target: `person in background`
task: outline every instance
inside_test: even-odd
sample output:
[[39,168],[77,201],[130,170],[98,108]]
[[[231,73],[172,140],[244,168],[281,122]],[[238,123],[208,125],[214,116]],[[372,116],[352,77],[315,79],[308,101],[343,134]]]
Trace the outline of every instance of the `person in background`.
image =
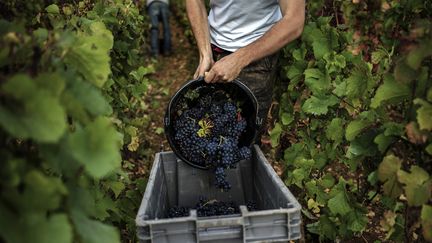
[[[305,18],[305,0],[210,0],[210,11],[208,17],[204,0],[185,0],[187,13],[199,50],[199,64],[193,78],[203,77],[207,83],[224,82],[230,82],[237,78],[243,83],[250,88],[258,100],[259,106],[258,116],[261,120],[265,120],[272,101],[273,86],[276,78],[276,69],[278,58],[277,52],[287,44],[300,36],[303,30]],[[259,145],[264,126],[260,127],[256,141]]]
[[162,20],[163,30],[163,55],[171,55],[171,34],[169,24],[169,14],[170,16],[169,7],[169,0],[147,0],[146,3],[151,22],[151,52],[152,56],[157,57],[159,54],[160,47],[159,46],[159,24]]

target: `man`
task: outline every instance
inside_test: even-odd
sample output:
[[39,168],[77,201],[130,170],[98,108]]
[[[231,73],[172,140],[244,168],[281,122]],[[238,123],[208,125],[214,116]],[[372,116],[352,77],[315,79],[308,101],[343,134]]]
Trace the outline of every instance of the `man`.
[[148,13],[150,17],[151,23],[151,54],[156,58],[159,54],[159,20],[161,20],[163,25],[163,53],[168,56],[171,52],[171,36],[169,24],[169,0],[147,0],[146,4],[148,9]]
[[[211,9],[208,17],[203,0],[186,0],[186,7],[189,20],[198,46],[200,58],[194,77],[204,76],[205,81],[209,83],[220,82],[230,82],[237,78],[251,89],[257,98],[259,105],[258,117],[265,119],[271,104],[273,87],[275,76],[275,69],[278,57],[276,53],[288,43],[300,36],[303,30],[305,15],[305,0],[210,0]],[[263,131],[261,129],[258,138]]]

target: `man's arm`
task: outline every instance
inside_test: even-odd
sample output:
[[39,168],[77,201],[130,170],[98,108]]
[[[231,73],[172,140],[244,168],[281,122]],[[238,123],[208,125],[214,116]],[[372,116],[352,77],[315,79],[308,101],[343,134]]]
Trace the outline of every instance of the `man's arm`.
[[205,78],[206,82],[228,82],[233,80],[238,76],[242,69],[251,63],[264,57],[273,54],[290,42],[300,36],[303,30],[305,15],[305,0],[279,0],[283,18],[261,37],[252,43],[223,58],[215,63],[212,67],[209,72],[205,74]]
[[200,57],[200,62],[198,67],[193,77],[196,78],[199,76],[204,76],[204,73],[210,69],[214,63],[212,53],[210,42],[210,36],[208,24],[207,13],[204,2],[203,0],[186,0],[186,9],[189,20],[198,46]]

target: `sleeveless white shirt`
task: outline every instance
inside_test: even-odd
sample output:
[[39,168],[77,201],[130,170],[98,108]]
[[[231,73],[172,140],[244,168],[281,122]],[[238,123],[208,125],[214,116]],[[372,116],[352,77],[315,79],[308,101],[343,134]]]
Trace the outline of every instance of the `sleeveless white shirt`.
[[263,35],[277,22],[282,18],[282,14],[280,8],[278,0],[210,0],[211,9],[208,18],[211,39],[211,43],[221,48],[232,52],[251,43],[259,38]]

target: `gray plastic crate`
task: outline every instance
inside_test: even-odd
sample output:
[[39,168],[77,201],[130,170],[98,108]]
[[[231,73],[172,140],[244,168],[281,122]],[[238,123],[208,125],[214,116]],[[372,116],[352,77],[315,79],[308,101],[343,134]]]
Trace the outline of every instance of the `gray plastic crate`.
[[[214,187],[214,176],[212,171],[199,170],[188,165],[180,160],[171,152],[157,153],[154,162],[143,199],[136,218],[137,234],[141,243],[147,242],[160,243],[191,243],[200,242],[211,243],[222,242],[226,243],[255,242],[285,242],[301,238],[301,207],[296,199],[280,179],[269,164],[258,146],[254,146],[252,158],[250,161],[240,161],[236,169],[228,170],[228,178],[233,188],[227,192],[222,192]],[[173,218],[167,218],[169,208],[176,205],[194,207],[201,195],[209,199],[215,199],[223,201],[235,201],[240,207],[241,214],[233,215],[209,217],[197,217],[197,210],[191,210],[189,217]],[[249,201],[254,201],[257,205],[258,211],[249,211],[244,204]]]

